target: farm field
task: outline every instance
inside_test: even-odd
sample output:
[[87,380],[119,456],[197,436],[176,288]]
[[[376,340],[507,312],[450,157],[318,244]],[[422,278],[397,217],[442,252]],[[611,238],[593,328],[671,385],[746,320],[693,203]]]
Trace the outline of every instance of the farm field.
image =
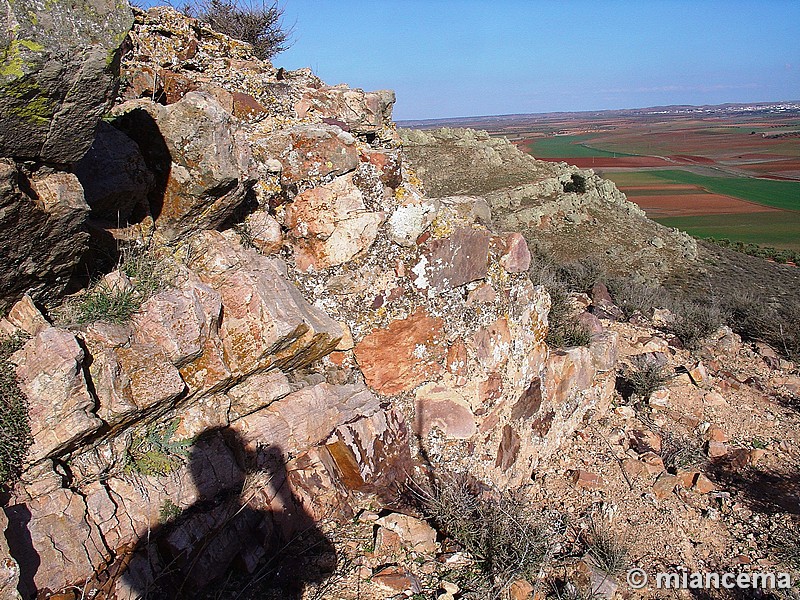
[[655,109],[526,115],[465,119],[463,123],[447,123],[448,126],[465,126],[488,130],[490,134],[505,136],[523,150],[542,160],[563,162],[590,169],[611,180],[652,218],[667,226],[680,228],[697,237],[712,237],[800,251],[800,102],[768,105],[726,105],[715,107],[662,107]]

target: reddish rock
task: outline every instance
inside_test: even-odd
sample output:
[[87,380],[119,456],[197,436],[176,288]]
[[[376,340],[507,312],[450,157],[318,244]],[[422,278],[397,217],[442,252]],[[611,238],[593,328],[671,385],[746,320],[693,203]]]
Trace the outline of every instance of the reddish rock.
[[414,469],[408,444],[408,428],[401,414],[393,410],[375,412],[374,414],[340,426],[333,432],[326,442],[325,448],[338,469],[338,477],[347,489],[376,493],[380,498],[391,499],[398,484],[402,484]]
[[644,430],[633,430],[630,435],[630,447],[640,454],[651,452],[660,454],[662,446],[662,440],[660,435],[648,429]]
[[273,402],[288,395],[292,390],[287,376],[279,370],[273,370],[267,372],[254,374],[248,377],[238,384],[227,390],[226,394],[230,402],[229,414],[233,421],[267,406]]
[[462,227],[457,229],[447,238],[429,240],[424,246],[420,262],[413,270],[420,278],[414,283],[422,289],[445,290],[452,289],[471,282],[485,278],[488,270],[489,244],[489,234],[483,230]]
[[[592,336],[589,349],[594,367],[598,372],[605,372],[613,370],[617,364],[619,353],[619,336],[618,332],[612,331],[603,331],[596,333]],[[582,313],[590,317],[597,318],[589,313]]]
[[498,450],[495,466],[503,470],[508,470],[515,462],[520,449],[520,438],[513,428],[506,424],[503,428],[501,441]]
[[222,307],[220,295],[209,286],[196,280],[187,284],[185,289],[168,289],[160,292],[145,302],[133,320],[134,340],[141,344],[153,344],[160,348],[177,368],[201,356],[206,340],[217,331]]
[[613,304],[613,300],[606,285],[601,282],[597,282],[592,286],[591,293],[592,304],[604,303],[608,303]]
[[443,323],[441,319],[429,317],[424,310],[419,310],[407,318],[391,322],[388,327],[374,330],[357,344],[353,351],[368,385],[378,393],[391,395],[414,388],[423,382],[437,376],[442,370],[440,363],[446,352],[443,339]]
[[11,356],[11,362],[15,364],[20,389],[27,398],[33,444],[28,453],[27,461],[34,462],[55,454],[95,431],[103,424],[94,414],[95,402],[88,390],[83,370],[84,353],[73,335],[65,330],[49,327],[31,339],[18,351]]
[[576,487],[591,490],[603,488],[605,485],[601,477],[591,472],[579,469],[574,471],[571,476],[572,482]]
[[326,441],[333,431],[345,423],[361,417],[375,414],[380,408],[378,400],[371,392],[357,385],[337,386],[323,383],[296,391],[270,404],[266,407],[232,422],[230,428],[239,435],[246,451],[257,452],[264,439],[280,446],[285,454],[290,454],[305,450]]
[[400,552],[402,548],[402,540],[398,534],[383,527],[378,527],[375,537],[374,548],[374,554],[383,559],[390,559],[396,557]]
[[133,417],[142,411],[170,403],[187,389],[178,370],[157,346],[146,344],[133,344],[128,347],[109,348],[93,351],[93,359],[90,369],[99,405],[97,409],[99,415],[108,423],[115,424],[127,418]]
[[196,84],[189,78],[179,73],[164,69],[162,69],[157,73],[162,85],[162,89],[166,104],[173,104],[179,101],[188,93],[197,89]]
[[716,485],[705,475],[699,472],[694,479],[692,486],[693,490],[700,494],[707,494],[712,492],[717,489]]
[[149,169],[156,175],[156,188],[161,190],[153,212],[157,231],[167,240],[181,239],[198,230],[217,228],[244,202],[255,181],[245,166],[249,160],[249,147],[237,142],[232,116],[209,93],[193,91],[174,104],[167,106],[144,100],[130,101],[115,108],[115,125],[138,144]]
[[361,90],[354,90],[344,87],[327,87],[323,86],[318,88],[308,88],[301,99],[295,105],[295,109],[300,119],[314,115],[320,115],[346,123],[350,130],[358,134],[376,133],[383,127],[390,124],[392,107],[395,101],[394,91],[386,90],[371,92],[365,92]]
[[233,105],[232,110],[233,115],[241,119],[249,119],[265,113],[266,109],[257,101],[251,95],[240,92],[232,92]]
[[[60,590],[79,581],[83,581],[101,564],[110,557],[97,528],[92,519],[87,519],[87,506],[82,496],[70,490],[58,488],[26,500],[24,504],[13,504],[5,508],[10,523],[4,534],[12,548],[23,549],[24,566],[36,565],[35,569],[28,571],[30,579],[23,577],[20,588],[25,598],[36,597],[36,590]],[[30,583],[37,589],[30,589]]]
[[462,376],[467,374],[467,351],[466,346],[462,340],[459,339],[449,346],[447,351],[446,366],[449,371],[455,375]]
[[586,389],[590,385],[595,374],[595,370],[589,349],[582,347],[577,347],[551,352],[546,362],[544,381],[544,388],[548,393],[548,399],[553,406],[563,406],[577,391]]
[[509,587],[509,594],[510,600],[530,600],[533,598],[534,588],[528,581],[521,579],[513,581]]
[[599,318],[589,312],[584,311],[577,316],[576,322],[584,327],[593,334],[598,334],[603,332],[604,328]]
[[405,547],[410,550],[425,554],[434,554],[436,551],[436,531],[424,521],[407,515],[396,513],[379,518],[376,523],[382,527],[397,534]]
[[347,262],[372,245],[385,218],[384,212],[371,212],[367,210],[362,193],[353,183],[350,175],[335,179],[332,183],[321,185],[300,193],[286,209],[284,223],[289,229],[289,236],[295,251],[295,263],[300,270],[321,269]]
[[496,294],[493,287],[488,283],[482,283],[469,292],[467,296],[467,306],[471,306],[477,304],[493,303],[496,299]]
[[639,460],[631,458],[623,460],[623,470],[630,478],[634,478],[642,476],[648,472],[646,465]]
[[338,176],[355,170],[359,163],[358,152],[353,135],[334,126],[318,124],[297,125],[289,130],[282,130],[262,140],[257,140],[256,144],[261,147],[264,155],[279,160],[282,166],[281,179],[284,185],[305,180],[318,180],[329,175]]
[[725,443],[729,441],[727,434],[717,425],[711,425],[706,433],[706,439],[710,441]]
[[662,457],[661,457],[653,452],[646,452],[640,456],[639,459],[645,467],[648,473],[652,475],[655,475],[663,472],[665,468]]
[[9,323],[15,327],[20,329],[30,336],[35,336],[51,326],[47,320],[38,309],[29,295],[25,294],[21,300],[12,306],[11,310],[5,317]]
[[522,420],[527,419],[537,414],[541,407],[543,401],[541,387],[541,381],[537,376],[529,385],[517,401],[512,409],[511,416],[511,420]]
[[713,440],[709,441],[707,451],[709,458],[713,459],[717,459],[725,456],[728,452],[728,448],[726,444],[722,442]]
[[380,179],[383,184],[391,188],[397,188],[402,182],[402,162],[397,151],[381,149],[366,148],[361,150],[360,159],[376,167],[380,172]]
[[371,581],[378,587],[395,594],[402,592],[420,593],[422,589],[421,585],[418,579],[415,575],[403,568],[398,566],[390,566],[384,568],[372,576]]
[[263,254],[268,255],[278,252],[282,247],[284,243],[283,235],[280,224],[267,212],[262,210],[249,214],[245,221],[247,242],[251,244]]
[[470,409],[468,404],[461,395],[449,388],[432,382],[421,387],[416,391],[415,416],[414,428],[417,435],[426,436],[432,428],[436,427],[442,431],[446,437],[458,439],[467,439],[473,436],[477,431],[475,418]]
[[496,371],[488,374],[487,380],[481,381],[478,387],[482,405],[491,406],[502,397],[503,391],[503,381],[501,376]]
[[676,488],[679,482],[678,478],[676,476],[666,473],[662,473],[653,485],[653,492],[657,498],[663,499],[669,496]]
[[473,341],[478,361],[487,371],[496,371],[506,363],[511,353],[511,337],[507,320],[503,318],[499,318],[489,326],[479,328],[475,334]]
[[192,244],[196,251],[190,266],[202,279],[222,296],[223,316],[219,329],[225,362],[234,375],[245,375],[254,371],[274,366],[279,368],[300,366],[318,360],[334,349],[342,337],[341,326],[323,312],[309,304],[296,287],[286,279],[282,264],[238,243],[235,235],[227,237],[220,232],[204,231],[192,238]]
[[531,254],[526,241],[524,237],[519,233],[516,232],[505,235],[505,251],[500,259],[500,263],[507,272],[512,273],[521,273],[526,272],[530,268],[531,258]]

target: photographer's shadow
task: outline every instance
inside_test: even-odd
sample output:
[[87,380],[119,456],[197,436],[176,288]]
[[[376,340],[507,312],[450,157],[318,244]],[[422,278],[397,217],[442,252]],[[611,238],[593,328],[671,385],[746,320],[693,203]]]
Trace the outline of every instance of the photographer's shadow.
[[168,521],[143,535],[133,552],[122,576],[130,598],[159,600],[202,597],[212,591],[215,598],[260,597],[271,593],[288,600],[300,600],[307,584],[323,582],[335,569],[336,557],[334,546],[316,526],[313,520],[290,490],[283,452],[278,446],[263,447],[254,452],[247,451],[238,433],[228,428],[205,431],[193,444],[189,457],[191,474],[198,493],[198,501],[179,514],[171,515],[168,503],[161,515]]

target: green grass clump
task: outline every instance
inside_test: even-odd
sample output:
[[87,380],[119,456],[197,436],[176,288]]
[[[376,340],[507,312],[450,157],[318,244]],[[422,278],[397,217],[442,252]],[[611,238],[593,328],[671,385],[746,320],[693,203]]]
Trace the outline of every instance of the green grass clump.
[[69,302],[63,308],[64,319],[77,325],[101,321],[122,324],[130,320],[146,300],[170,285],[164,273],[165,269],[163,263],[148,246],[132,246],[123,249],[117,269],[128,278],[129,282],[122,279],[118,282],[110,284],[102,280],[91,286],[85,293]]
[[18,384],[14,365],[9,360],[11,355],[23,346],[24,340],[21,335],[0,339],[0,486],[4,487],[13,484],[22,471],[24,458],[32,442],[27,401]]

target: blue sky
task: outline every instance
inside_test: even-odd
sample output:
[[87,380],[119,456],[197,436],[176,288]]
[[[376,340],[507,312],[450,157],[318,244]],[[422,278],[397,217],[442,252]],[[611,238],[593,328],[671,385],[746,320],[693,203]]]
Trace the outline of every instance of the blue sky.
[[282,0],[285,24],[294,26],[294,46],[274,58],[274,64],[291,69],[308,66],[328,84],[344,83],[366,89],[392,88],[397,92],[396,120],[501,114],[643,107],[670,104],[708,104],[800,99],[800,0],[705,1],[649,0],[628,1],[579,0]]

